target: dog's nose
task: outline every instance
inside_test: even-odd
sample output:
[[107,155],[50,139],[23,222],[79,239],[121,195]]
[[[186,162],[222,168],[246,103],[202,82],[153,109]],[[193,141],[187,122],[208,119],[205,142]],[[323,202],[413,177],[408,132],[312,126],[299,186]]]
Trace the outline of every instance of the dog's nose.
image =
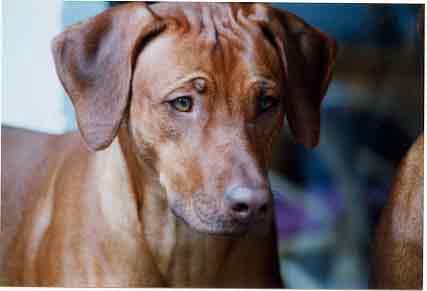
[[266,214],[269,208],[269,202],[271,194],[269,189],[263,188],[257,188],[253,189],[244,187],[235,187],[229,191],[225,195],[226,201],[228,205],[230,213],[235,219],[242,221],[248,221],[252,219],[259,219],[265,217]]

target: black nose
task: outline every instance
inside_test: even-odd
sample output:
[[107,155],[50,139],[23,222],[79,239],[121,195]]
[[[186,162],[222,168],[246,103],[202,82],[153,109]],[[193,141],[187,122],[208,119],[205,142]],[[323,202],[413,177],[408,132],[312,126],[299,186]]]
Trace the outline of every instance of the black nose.
[[269,208],[269,203],[271,195],[269,189],[263,188],[257,188],[253,189],[244,187],[235,187],[229,191],[225,195],[226,201],[228,205],[229,209],[229,213],[236,219],[243,221],[248,221],[251,219],[259,219],[265,217],[266,214]]

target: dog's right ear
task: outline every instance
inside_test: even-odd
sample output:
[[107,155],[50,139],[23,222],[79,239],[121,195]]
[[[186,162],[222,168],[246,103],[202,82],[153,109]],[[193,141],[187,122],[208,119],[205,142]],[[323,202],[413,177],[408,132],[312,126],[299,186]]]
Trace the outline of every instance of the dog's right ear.
[[253,6],[255,9],[252,18],[260,24],[264,33],[277,47],[284,70],[287,93],[284,99],[287,117],[291,130],[296,140],[301,143],[307,148],[312,148],[318,144],[320,132],[320,105],[330,83],[335,63],[337,48],[335,40],[317,29],[306,23],[300,18],[286,11],[263,4],[258,3]]
[[53,40],[52,49],[57,73],[65,90],[69,96],[74,106],[79,129],[87,145],[93,150],[105,149],[112,141],[116,135],[127,106],[135,60],[139,51],[147,40],[164,29],[165,23],[143,3],[132,3],[122,5],[109,9],[98,15],[68,28]]
[[274,9],[274,17],[280,24],[280,28],[276,27],[278,34],[278,45],[280,48],[282,61],[286,68],[289,95],[285,99],[287,118],[291,129],[297,141],[301,143],[307,148],[312,148],[318,144],[320,132],[320,109],[321,103],[331,80],[336,58],[337,48],[336,41],[316,28],[306,23],[300,18],[293,14],[279,9]]

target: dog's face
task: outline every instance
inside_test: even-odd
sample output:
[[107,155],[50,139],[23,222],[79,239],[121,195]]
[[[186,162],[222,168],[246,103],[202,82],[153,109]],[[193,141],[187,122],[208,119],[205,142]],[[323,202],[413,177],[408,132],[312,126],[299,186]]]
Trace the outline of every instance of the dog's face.
[[[215,28],[205,25],[204,30],[183,34],[175,29],[166,32],[150,42],[139,55],[134,72],[129,122],[133,135],[141,149],[141,154],[149,152],[159,174],[161,183],[166,189],[168,201],[173,211],[191,226],[201,231],[214,232],[231,232],[242,231],[252,222],[266,219],[271,203],[267,172],[273,138],[279,131],[283,122],[284,107],[281,101],[284,94],[282,72],[279,57],[267,39],[248,35],[241,35],[232,30],[217,34],[215,39],[209,38]],[[235,33],[236,40],[230,40],[228,34]]]
[[156,171],[172,211],[194,229],[208,233],[239,234],[256,225],[263,226],[271,217],[271,194],[267,174],[273,140],[280,130],[286,109],[289,122],[298,140],[309,146],[317,144],[319,106],[330,77],[335,51],[333,42],[295,17],[262,5],[192,4],[154,4],[150,9],[145,5],[133,4],[113,9],[71,29],[55,40],[54,52],[58,73],[76,108],[79,127],[88,145],[95,150],[106,147],[114,137],[124,114],[127,128],[139,158]]

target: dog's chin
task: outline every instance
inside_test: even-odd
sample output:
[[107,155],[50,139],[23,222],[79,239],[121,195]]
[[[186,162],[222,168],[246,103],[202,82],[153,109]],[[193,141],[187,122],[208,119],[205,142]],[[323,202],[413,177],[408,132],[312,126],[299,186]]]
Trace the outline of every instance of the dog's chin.
[[200,233],[205,234],[223,236],[242,236],[249,232],[250,226],[246,225],[230,225],[218,223],[212,224],[206,224],[199,221],[194,221],[191,219],[187,219],[179,215],[175,214],[178,219],[185,224],[190,228]]
[[201,220],[196,217],[191,217],[191,215],[186,215],[177,211],[172,208],[172,213],[176,216],[178,220],[182,222],[192,229],[199,233],[212,235],[223,236],[238,237],[243,236],[249,233],[255,233],[262,234],[266,228],[265,225],[265,221],[260,222],[240,223],[230,220],[224,220],[216,218],[211,218],[212,223],[206,222]]

